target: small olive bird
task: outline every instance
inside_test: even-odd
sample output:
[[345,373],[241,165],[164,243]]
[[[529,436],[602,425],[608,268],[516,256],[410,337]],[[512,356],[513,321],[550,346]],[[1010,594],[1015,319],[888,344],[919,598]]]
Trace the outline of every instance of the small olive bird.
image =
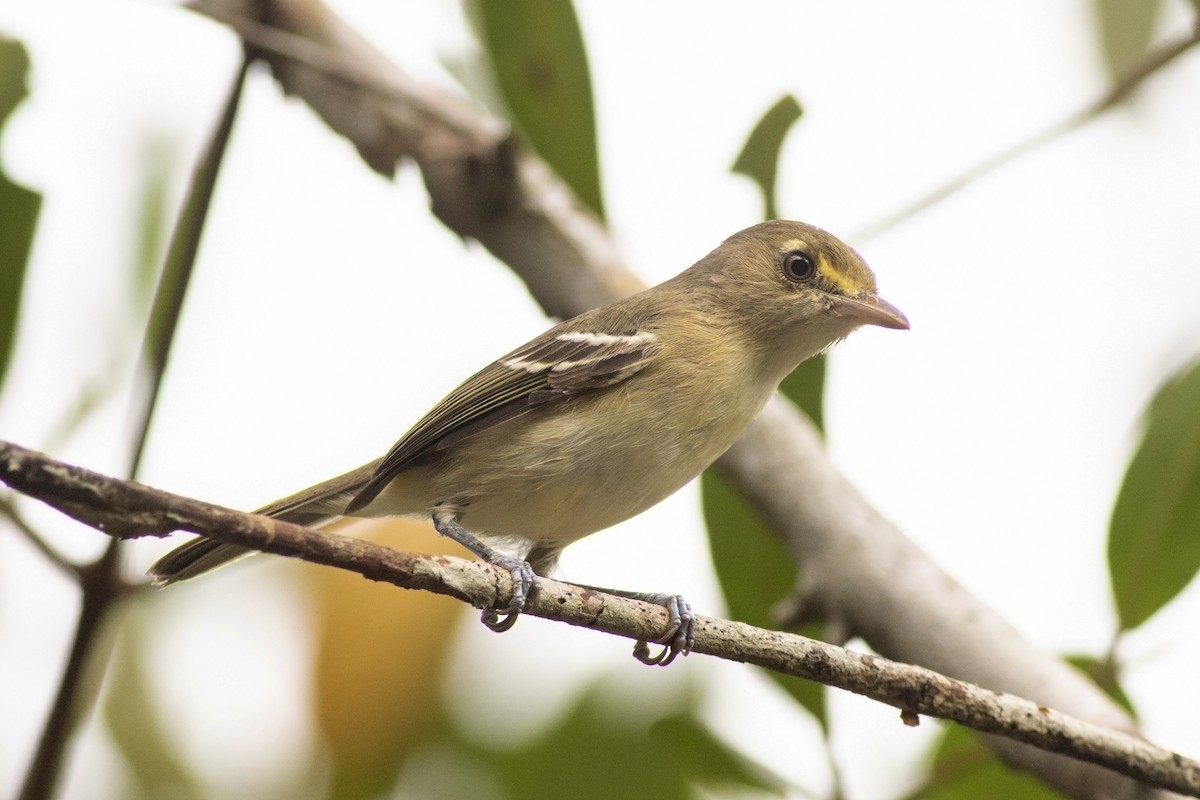
[[[799,222],[775,220],[741,230],[678,276],[630,297],[564,321],[470,376],[414,425],[382,458],[259,509],[258,513],[306,526],[319,526],[340,517],[428,516],[439,532],[512,575],[514,590],[506,609],[484,611],[483,622],[495,630],[509,629],[566,545],[641,513],[676,491],[716,460],[760,411],[783,378],[801,362],[833,345],[862,324],[907,330],[909,323],[900,311],[877,295],[874,274],[854,250],[824,230]],[[150,568],[159,585],[193,578],[250,551],[202,536],[170,552]],[[671,622],[660,653],[650,656],[643,641],[634,652],[646,663],[667,664],[694,644],[694,618],[689,605],[676,595],[614,592],[665,605]],[[519,558],[491,546],[499,542],[518,546]]]

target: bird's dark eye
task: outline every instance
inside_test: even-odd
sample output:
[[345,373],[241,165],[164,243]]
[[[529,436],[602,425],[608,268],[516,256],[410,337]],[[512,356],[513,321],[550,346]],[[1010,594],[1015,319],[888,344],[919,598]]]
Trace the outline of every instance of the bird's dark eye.
[[806,281],[812,278],[816,272],[816,266],[812,256],[802,251],[791,251],[784,254],[782,262],[782,271],[786,278],[794,282]]

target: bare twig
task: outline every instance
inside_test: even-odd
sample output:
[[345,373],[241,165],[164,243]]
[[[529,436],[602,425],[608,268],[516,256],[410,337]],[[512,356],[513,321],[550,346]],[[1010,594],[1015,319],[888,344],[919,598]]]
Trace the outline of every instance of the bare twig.
[[4,497],[0,497],[0,514],[8,518],[13,525],[42,555],[48,561],[69,577],[75,580],[79,580],[79,568],[49,544],[24,518],[13,503]]
[[1097,118],[1130,96],[1148,79],[1200,43],[1200,25],[1191,34],[1157,48],[1120,78],[1105,95],[1079,111],[988,158],[942,185],[854,234],[853,239],[861,242],[881,234],[946,199],[985,175]]
[[38,745],[28,768],[19,798],[23,800],[42,800],[53,797],[61,772],[69,740],[91,699],[86,678],[91,672],[89,666],[108,656],[99,650],[96,643],[103,640],[101,633],[128,588],[119,577],[118,567],[121,541],[113,539],[97,561],[79,569],[82,594],[80,611],[67,661],[53,702],[40,734]]
[[[861,694],[900,709],[908,720],[916,713],[939,718],[1113,769],[1148,784],[1200,797],[1200,763],[1126,733],[1087,723],[1013,695],[988,690],[917,667],[859,653],[792,634],[761,629],[739,622],[703,617],[699,621],[694,652],[752,664]],[[510,574],[486,564],[452,557],[400,552],[377,544],[220,507],[103,475],[58,461],[14,444],[0,441],[0,480],[114,537],[163,536],[174,530],[190,531],[232,543],[351,571],[371,579],[452,596],[479,608],[505,606],[513,588]],[[669,621],[662,607],[543,578],[541,591],[534,596],[528,614],[633,639],[652,639],[663,634]]]

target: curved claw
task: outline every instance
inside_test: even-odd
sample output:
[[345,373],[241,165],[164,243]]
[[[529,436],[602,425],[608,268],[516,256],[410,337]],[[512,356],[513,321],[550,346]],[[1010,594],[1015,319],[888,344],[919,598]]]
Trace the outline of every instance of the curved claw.
[[[505,632],[514,626],[521,612],[524,611],[533,592],[540,588],[537,576],[528,562],[513,558],[505,557],[493,561],[493,565],[509,570],[513,583],[512,595],[508,604],[504,609],[484,609],[481,615],[481,621],[486,627],[495,632]],[[502,610],[503,616],[499,615]]]
[[654,656],[650,655],[647,641],[640,640],[635,644],[633,656],[643,664],[654,666],[668,666],[681,654],[686,656],[694,646],[696,620],[690,604],[680,595],[655,595],[652,601],[660,603],[666,608],[669,618],[667,632],[654,643],[663,645],[662,650]]
[[664,646],[655,656],[650,654],[648,643],[644,640],[638,640],[635,644],[633,652],[633,656],[640,662],[649,666],[668,666],[675,658],[680,651],[670,646]]
[[520,615],[517,611],[508,613],[501,617],[496,610],[488,608],[483,610],[481,617],[482,624],[490,630],[499,633],[507,631],[513,627]]
[[[462,545],[488,563],[509,571],[513,582],[512,595],[505,609],[485,609],[481,617],[483,624],[493,631],[501,632],[509,630],[515,623],[518,616],[526,608],[530,595],[539,588],[538,578],[532,567],[527,561],[507,555],[485,544],[458,522],[456,510],[448,507],[438,507],[432,514],[432,521],[437,531]],[[506,615],[502,618],[498,615],[501,611]]]

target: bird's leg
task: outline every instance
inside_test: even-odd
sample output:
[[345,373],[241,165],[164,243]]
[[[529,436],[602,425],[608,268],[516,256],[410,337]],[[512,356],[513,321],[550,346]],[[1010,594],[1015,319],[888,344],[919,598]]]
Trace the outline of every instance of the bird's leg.
[[432,515],[433,524],[438,532],[462,545],[478,557],[488,563],[509,571],[513,581],[513,592],[503,617],[499,616],[496,609],[484,609],[480,619],[486,627],[497,632],[507,631],[514,625],[521,611],[525,609],[530,594],[539,587],[537,576],[528,562],[505,554],[485,544],[460,524],[453,512],[445,510],[435,510]]
[[580,584],[573,584],[583,588],[663,606],[669,615],[667,632],[653,643],[663,645],[662,650],[653,656],[649,653],[648,640],[638,640],[635,644],[633,654],[636,659],[647,665],[667,666],[679,655],[687,655],[694,645],[695,637],[696,618],[689,603],[680,595],[675,595],[617,590]]

